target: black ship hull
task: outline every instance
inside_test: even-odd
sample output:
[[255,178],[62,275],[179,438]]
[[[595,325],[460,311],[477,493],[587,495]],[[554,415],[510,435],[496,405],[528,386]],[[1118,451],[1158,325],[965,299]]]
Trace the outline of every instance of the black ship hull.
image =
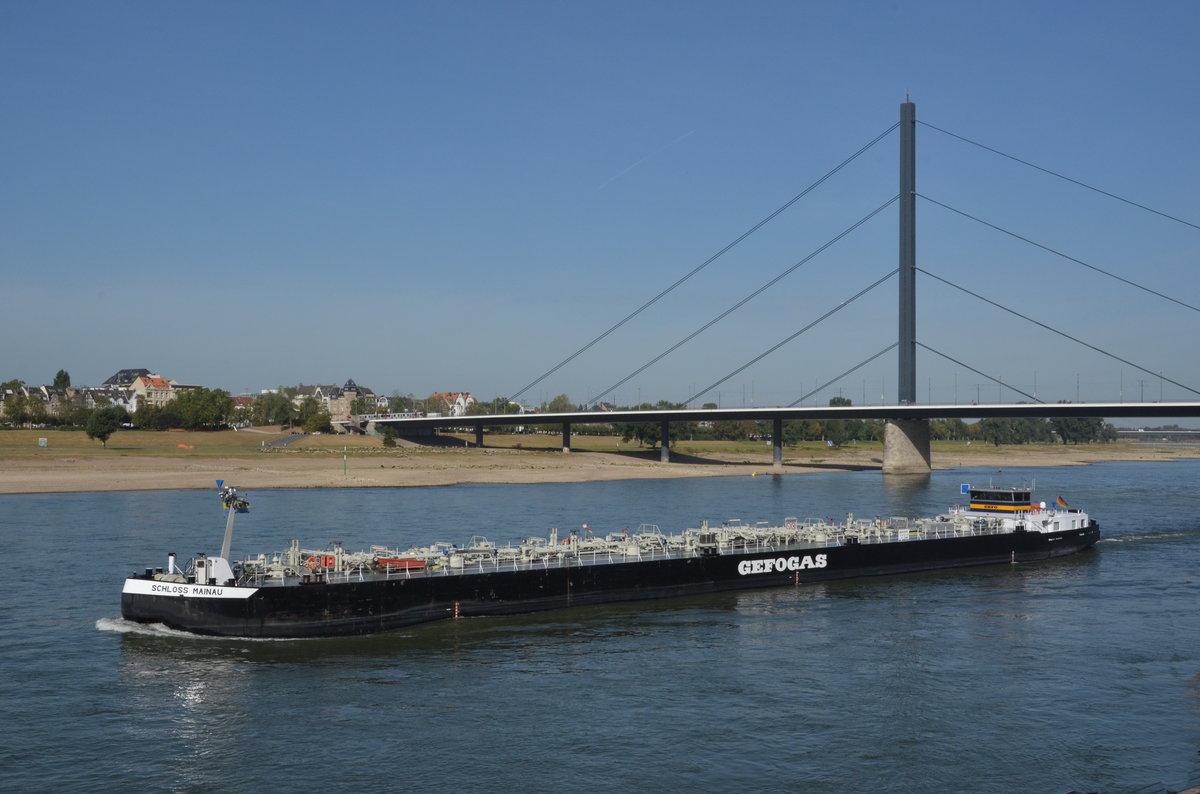
[[1058,532],[1019,532],[879,543],[854,543],[742,554],[727,553],[630,562],[537,566],[483,573],[424,573],[413,576],[340,583],[317,582],[255,588],[160,584],[145,577],[130,577],[122,596],[122,616],[129,621],[164,624],[175,629],[206,635],[264,638],[289,638],[361,635],[455,617],[505,615],[615,602],[657,599],[716,592],[791,585],[970,566],[1035,561],[1071,554],[1096,544],[1100,529],[1094,520],[1084,528]]

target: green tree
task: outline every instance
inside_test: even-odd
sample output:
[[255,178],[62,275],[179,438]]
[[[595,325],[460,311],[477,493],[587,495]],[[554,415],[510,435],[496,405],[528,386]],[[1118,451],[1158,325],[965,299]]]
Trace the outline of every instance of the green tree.
[[[623,442],[628,442],[635,439],[640,447],[652,438],[657,443],[657,430],[651,431],[651,422],[614,422],[613,426],[614,432],[620,436]],[[623,408],[619,410],[651,410],[652,406],[647,402],[627,409]]]
[[[857,439],[862,430],[862,420],[854,419],[849,420],[833,419],[824,422],[824,434],[826,440],[832,442],[835,447],[842,447],[847,441]],[[832,407],[848,407],[852,405],[852,401],[848,398],[838,396],[830,399],[828,404]]]
[[[540,409],[542,413],[571,413],[576,411],[577,407],[566,394],[560,394],[548,402],[543,402]],[[543,425],[541,426],[544,431],[550,433],[561,433],[563,425]]]
[[124,409],[106,405],[93,411],[86,424],[85,431],[89,438],[101,440],[103,447],[107,448],[107,441],[120,427],[122,423],[128,419],[128,414]]
[[60,424],[78,427],[84,427],[93,412],[87,408],[84,397],[79,394],[66,396],[60,403],[57,416]]
[[442,412],[441,400],[433,394],[428,397],[415,402],[416,410],[423,412],[427,415]]
[[360,396],[351,401],[350,413],[354,415],[373,414],[376,410],[376,405],[373,397],[368,397]]
[[158,417],[160,412],[156,406],[151,405],[147,402],[138,399],[132,418],[132,423],[136,429],[164,429],[158,426]]
[[318,412],[309,416],[303,425],[303,429],[307,432],[312,433],[327,433],[333,430],[329,414]]
[[1033,418],[1017,418],[989,417],[978,422],[982,439],[997,446],[1007,444],[1044,443],[1052,438],[1049,424],[1045,419]]
[[1050,425],[1064,445],[1071,444],[1089,443],[1104,439],[1104,423],[1102,418],[1096,417],[1057,417],[1050,420]]
[[393,394],[388,399],[389,404],[388,410],[393,413],[401,413],[413,411],[416,401],[413,395],[402,395],[393,390]]
[[569,413],[577,411],[577,407],[566,394],[560,394],[547,403],[543,403],[542,407],[542,411],[546,413]]
[[12,394],[7,395],[4,404],[4,413],[6,420],[15,426],[21,426],[25,424],[29,421],[29,398],[19,391],[15,390]]
[[386,425],[380,432],[382,439],[382,443],[384,447],[396,447],[397,430],[391,425]]
[[132,418],[132,422],[138,429],[157,430],[165,430],[182,426],[181,419],[176,409],[176,401],[171,401],[162,406],[155,406],[143,401],[139,401],[137,408]]
[[[621,435],[623,441],[637,440],[639,446],[647,445],[652,447],[662,443],[661,423],[656,421],[649,422],[630,422],[614,423],[614,430]],[[641,411],[658,410],[677,410],[683,408],[683,404],[676,404],[661,400],[655,404],[643,403],[633,409]],[[669,439],[672,443],[680,438],[682,430],[680,422],[674,422],[669,424]]]
[[649,445],[654,447],[659,441],[661,436],[658,426],[654,423],[645,422],[641,423],[630,422],[626,423],[616,423],[615,428],[620,434],[623,442],[628,442],[635,439],[639,446]]
[[794,445],[801,441],[821,440],[824,436],[824,427],[822,422],[814,420],[788,420],[783,423],[784,445]]
[[280,390],[260,395],[255,403],[253,414],[255,424],[266,425],[277,424],[285,426],[292,424],[295,414],[295,408],[290,398]]
[[64,369],[60,369],[56,374],[53,381],[53,387],[61,389],[65,389],[71,387],[71,381],[69,373]]
[[520,404],[507,397],[495,397],[490,403],[492,413],[497,415],[504,414],[520,414],[522,410]]
[[712,422],[712,438],[719,440],[738,441],[747,439],[751,433],[755,432],[756,426],[754,422],[749,420],[720,420]]
[[983,440],[996,446],[1003,444],[1014,444],[1018,442],[1012,419],[1000,417],[989,417],[981,420],[980,423]]
[[177,395],[173,401],[175,413],[178,417],[180,427],[191,430],[214,430],[226,425],[233,412],[233,399],[226,391],[220,389],[210,390],[206,388],[199,388],[185,391]]
[[883,420],[877,419],[868,419],[862,420],[862,430],[857,439],[882,442],[884,438],[886,424]]
[[27,422],[32,425],[42,424],[46,422],[48,418],[48,414],[46,404],[39,393],[29,395],[26,400],[26,410]]
[[930,425],[931,438],[935,440],[966,440],[969,436],[967,425],[960,418],[951,418],[947,419],[937,419],[931,420]]
[[320,404],[313,395],[307,395],[301,399],[295,410],[295,421],[303,427],[313,415],[320,413]]

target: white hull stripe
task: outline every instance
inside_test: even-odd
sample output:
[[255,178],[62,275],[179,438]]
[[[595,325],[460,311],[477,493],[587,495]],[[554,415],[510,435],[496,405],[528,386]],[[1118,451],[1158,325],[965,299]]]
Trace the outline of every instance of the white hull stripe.
[[172,597],[219,598],[230,599],[246,599],[256,593],[258,588],[254,588],[177,583],[139,579],[126,579],[122,593],[155,596]]

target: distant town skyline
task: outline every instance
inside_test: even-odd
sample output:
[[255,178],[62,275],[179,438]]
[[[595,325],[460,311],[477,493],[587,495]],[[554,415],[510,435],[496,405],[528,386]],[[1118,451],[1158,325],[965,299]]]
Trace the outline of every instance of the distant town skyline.
[[[456,4],[451,6],[293,3],[284,17],[273,7],[135,2],[111,6],[73,2],[11,6],[2,29],[6,147],[3,317],[10,332],[0,378],[49,383],[62,368],[79,384],[97,385],[119,366],[143,366],[178,380],[242,394],[301,382],[359,380],[381,394],[468,390],[481,399],[510,396],[721,250],[890,126],[907,95],[917,105],[917,266],[1125,360],[1125,364],[967,296],[927,275],[918,279],[919,401],[941,403],[1024,399],[1012,387],[1045,400],[1195,400],[1200,368],[1192,349],[1200,314],[1089,270],[1091,265],[1200,307],[1200,287],[1192,275],[1200,245],[1193,92],[1200,10],[1194,3],[865,3],[849,6],[785,3]],[[724,319],[611,392],[605,390],[825,244],[897,193],[897,141],[893,133],[686,283],[519,397],[532,405],[566,393],[574,402],[682,401],[796,332],[897,266],[897,218],[893,205]],[[894,278],[695,401],[732,405],[786,405],[896,341]],[[840,394],[860,404],[895,400],[895,352],[879,358],[805,401],[822,404]],[[973,146],[943,129],[1185,221],[1145,212]]]

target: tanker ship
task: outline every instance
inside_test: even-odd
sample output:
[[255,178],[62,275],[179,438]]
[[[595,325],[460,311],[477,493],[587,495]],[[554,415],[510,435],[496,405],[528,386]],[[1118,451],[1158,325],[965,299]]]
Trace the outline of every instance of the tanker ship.
[[219,555],[200,554],[185,563],[168,553],[165,565],[128,576],[121,594],[123,618],[203,635],[260,638],[295,638],[360,635],[446,619],[526,613],[586,605],[667,598],[723,591],[785,586],[969,566],[1032,562],[1071,554],[1093,546],[1101,536],[1097,522],[1059,497],[1052,504],[1032,501],[1030,488],[961,487],[965,503],[932,517],[787,518],[750,524],[735,519],[667,534],[651,523],[601,536],[584,527],[561,533],[557,530],[501,546],[479,535],[462,544],[439,542],[403,549],[381,546],[353,552],[336,543],[321,549],[305,548],[295,539],[285,551],[233,560],[229,559],[235,515],[250,508],[236,488],[217,483],[227,516],[223,543]]

